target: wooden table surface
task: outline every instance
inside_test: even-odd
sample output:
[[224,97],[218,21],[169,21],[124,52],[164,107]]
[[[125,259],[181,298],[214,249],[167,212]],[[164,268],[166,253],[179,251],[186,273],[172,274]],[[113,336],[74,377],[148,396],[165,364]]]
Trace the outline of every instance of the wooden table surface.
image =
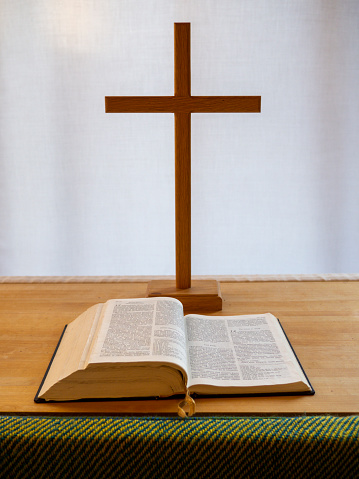
[[[248,314],[270,312],[279,318],[316,392],[314,396],[235,398],[196,398],[196,414],[267,415],[337,414],[344,415],[359,414],[359,281],[307,282],[223,282],[221,286],[224,303],[221,315]],[[63,415],[79,415],[176,414],[178,399],[155,400],[55,403],[36,404],[33,400],[64,326],[93,304],[113,298],[145,297],[147,282],[119,282],[115,283],[10,283],[0,284],[0,414]]]

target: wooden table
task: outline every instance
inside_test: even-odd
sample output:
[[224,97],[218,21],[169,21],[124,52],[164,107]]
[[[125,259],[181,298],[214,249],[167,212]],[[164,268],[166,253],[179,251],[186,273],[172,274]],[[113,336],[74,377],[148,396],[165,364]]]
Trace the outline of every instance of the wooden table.
[[[269,415],[337,414],[349,415],[359,413],[359,281],[301,282],[221,282],[224,305],[220,315],[261,313],[270,312],[279,318],[316,392],[314,396],[235,398],[196,398],[196,414]],[[58,403],[38,404],[32,402],[64,326],[91,305],[113,298],[129,298],[145,296],[147,282],[79,283],[6,283],[0,284],[0,414],[71,415],[176,414],[178,399],[154,400]]]

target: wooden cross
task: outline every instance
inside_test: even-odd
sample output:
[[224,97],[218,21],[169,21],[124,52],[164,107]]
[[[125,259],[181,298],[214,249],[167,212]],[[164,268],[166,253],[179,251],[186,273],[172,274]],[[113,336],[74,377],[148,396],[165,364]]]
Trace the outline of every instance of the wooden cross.
[[178,297],[181,301],[185,297],[189,296],[199,304],[199,310],[207,311],[214,308],[203,305],[208,302],[208,297],[213,295],[220,299],[214,301],[215,309],[221,309],[221,299],[217,284],[214,291],[212,287],[203,287],[197,282],[191,283],[191,113],[242,112],[260,112],[261,104],[261,96],[191,96],[190,41],[190,23],[174,23],[174,96],[109,96],[105,98],[106,113],[146,113],[150,112],[167,113],[174,113],[175,125],[175,188],[176,242],[176,285],[172,284],[156,282],[150,290],[149,296],[162,295]]

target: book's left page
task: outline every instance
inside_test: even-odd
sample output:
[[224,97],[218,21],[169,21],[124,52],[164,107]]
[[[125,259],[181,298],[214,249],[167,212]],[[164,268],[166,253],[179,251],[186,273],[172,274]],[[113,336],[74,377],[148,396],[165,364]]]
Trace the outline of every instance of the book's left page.
[[38,395],[41,400],[61,400],[132,397],[167,396],[182,393],[185,389],[187,382],[187,363],[185,330],[182,304],[177,300],[170,298],[140,298],[111,300],[92,308],[68,325]]
[[182,303],[172,298],[137,298],[135,299],[114,299],[107,302],[98,324],[87,355],[86,364],[111,363],[124,362],[128,363],[157,362],[167,362],[180,366],[187,373],[187,361],[185,327]]

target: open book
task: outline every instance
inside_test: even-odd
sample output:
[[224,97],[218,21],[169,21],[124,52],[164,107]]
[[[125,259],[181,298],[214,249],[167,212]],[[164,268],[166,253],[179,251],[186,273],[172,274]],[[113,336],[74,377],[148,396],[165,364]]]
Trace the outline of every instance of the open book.
[[269,313],[243,316],[221,316],[183,315],[183,306],[178,300],[170,298],[112,300],[91,307],[66,327],[35,399],[36,402],[111,398],[166,397],[186,393],[204,395],[315,394],[277,319]]

